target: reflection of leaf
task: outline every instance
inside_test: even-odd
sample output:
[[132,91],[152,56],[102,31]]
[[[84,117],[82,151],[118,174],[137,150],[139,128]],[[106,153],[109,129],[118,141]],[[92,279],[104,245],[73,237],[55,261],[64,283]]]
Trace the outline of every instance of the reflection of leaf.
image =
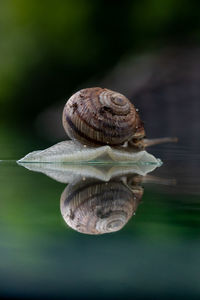
[[80,178],[87,178],[98,179],[104,181],[108,181],[113,178],[117,176],[125,176],[131,174],[137,174],[145,176],[147,173],[151,172],[160,165],[156,164],[144,164],[118,165],[114,165],[108,164],[110,165],[100,164],[96,165],[76,164],[64,164],[54,163],[56,164],[48,163],[20,163],[29,170],[43,173],[48,176],[60,182],[65,183],[69,183],[74,181]]
[[72,141],[64,141],[44,150],[31,152],[17,162],[72,162],[118,162],[122,162],[143,163],[147,163],[160,164],[160,161],[152,155],[145,151],[134,152],[129,149],[125,148],[111,148],[110,146],[94,147],[85,147]]

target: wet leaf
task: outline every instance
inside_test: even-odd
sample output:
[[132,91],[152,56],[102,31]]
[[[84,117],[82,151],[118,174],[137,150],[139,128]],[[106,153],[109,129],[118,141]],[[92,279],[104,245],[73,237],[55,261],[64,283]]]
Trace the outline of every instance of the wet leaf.
[[44,150],[31,152],[24,157],[18,161],[19,163],[34,162],[57,162],[61,163],[66,162],[75,163],[86,162],[107,163],[111,162],[120,163],[125,162],[137,163],[160,164],[160,160],[155,158],[154,156],[145,151],[141,151],[135,152],[129,149],[121,147],[122,148],[113,148],[109,146],[95,147],[86,147],[80,144],[78,144],[72,141],[63,141],[48,148]]

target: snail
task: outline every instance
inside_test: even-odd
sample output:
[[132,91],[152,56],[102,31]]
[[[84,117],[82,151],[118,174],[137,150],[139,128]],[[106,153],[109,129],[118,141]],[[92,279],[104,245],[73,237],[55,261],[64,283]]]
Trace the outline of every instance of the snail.
[[69,184],[62,193],[60,203],[61,213],[66,223],[73,229],[82,233],[95,235],[114,232],[122,229],[135,212],[142,197],[143,193],[143,188],[136,184],[130,188],[120,179],[115,178],[115,179],[108,182],[96,181],[87,178],[85,181],[79,181],[75,184]]
[[62,141],[46,149],[34,151],[29,153],[19,160],[18,163],[37,162],[77,162],[99,162],[103,163],[114,162],[130,162],[139,164],[144,162],[153,163],[157,165],[161,165],[161,161],[144,150],[145,147],[166,142],[176,142],[178,138],[165,137],[167,138],[146,139],[144,127],[137,110],[133,104],[123,95],[105,88],[94,87],[81,90],[72,95],[65,105],[63,112],[62,119],[63,126],[68,136],[71,140]]
[[133,104],[123,95],[117,92],[105,88],[95,87],[93,88],[88,88],[80,90],[71,96],[64,107],[62,120],[63,126],[69,138],[84,145],[91,146],[99,146],[108,145],[113,147],[124,146],[133,147],[140,150],[148,146],[160,143],[177,141],[177,138],[162,138],[149,140],[145,139],[145,134],[144,125],[140,118],[137,110]]
[[138,164],[146,162],[161,165],[162,162],[144,150],[145,147],[161,143],[170,142],[176,142],[178,138],[165,137],[167,138],[145,139],[145,132],[143,123],[140,118],[137,110],[131,102],[122,94],[103,88],[96,87],[83,89],[75,93],[67,102],[64,108],[62,118],[63,127],[71,140],[63,141],[43,150],[32,151],[19,160],[18,163],[37,162],[77,162],[99,162],[103,163],[118,162],[122,163],[127,161]]

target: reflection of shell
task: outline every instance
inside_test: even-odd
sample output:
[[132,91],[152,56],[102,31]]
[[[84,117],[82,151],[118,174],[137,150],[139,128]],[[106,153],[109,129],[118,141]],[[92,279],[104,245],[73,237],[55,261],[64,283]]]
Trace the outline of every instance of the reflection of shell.
[[120,181],[111,181],[107,183],[97,182],[93,182],[89,182],[79,183],[74,186],[72,185],[68,185],[63,192],[61,196],[61,213],[66,223],[75,230],[83,233],[92,234],[100,234],[112,232],[120,230],[129,220],[136,210],[140,199],[141,199],[143,192],[142,188],[137,186],[133,192]]

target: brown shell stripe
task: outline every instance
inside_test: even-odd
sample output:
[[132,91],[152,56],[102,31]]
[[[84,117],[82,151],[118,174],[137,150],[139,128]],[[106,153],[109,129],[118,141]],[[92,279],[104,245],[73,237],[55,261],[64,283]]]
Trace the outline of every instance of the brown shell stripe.
[[[135,122],[135,116],[134,111],[127,115],[120,116],[118,115],[109,117],[109,114],[106,114],[106,120],[102,115],[102,119],[98,117],[99,115],[99,110],[102,109],[102,105],[101,104],[98,96],[94,93],[87,93],[83,96],[83,94],[80,100],[77,95],[77,101],[80,101],[78,107],[77,105],[76,113],[82,121],[79,127],[79,120],[72,118],[71,120],[75,125],[82,132],[91,132],[90,136],[93,140],[93,137],[97,136],[97,139],[100,140],[104,137],[112,138],[112,141],[116,137],[123,137],[124,141],[134,134],[134,126],[133,122]],[[76,104],[76,103],[68,103],[69,106]],[[92,117],[93,122],[92,127],[90,121]],[[113,120],[116,116],[115,123],[113,126]],[[97,131],[102,133],[102,135],[97,133]],[[82,131],[81,127],[85,127]],[[81,99],[85,96],[84,100]],[[118,144],[117,140],[115,144]],[[95,90],[100,90],[96,88]],[[83,110],[86,108],[88,110]],[[87,103],[87,105],[84,104]]]
[[[121,123],[119,127],[121,128],[118,128],[126,131],[129,127],[130,127],[129,124],[127,126],[126,123],[129,123],[130,120],[131,122],[134,120],[132,120],[134,116],[133,114],[121,115],[116,114],[117,118],[121,120],[119,121],[123,121],[125,117],[126,118],[126,122],[119,122]],[[102,107],[102,106],[99,99],[100,95],[99,95],[97,99],[97,96],[93,98],[88,98],[87,101],[89,100],[89,102],[92,108],[92,112],[93,111],[95,112],[97,109],[98,106],[100,110]],[[116,125],[112,127],[112,125],[108,123],[112,123],[113,119],[113,116],[109,117],[107,114],[107,118],[108,122],[105,122],[105,119],[103,126],[106,127],[116,129]],[[99,127],[97,124],[97,128],[96,126],[95,128],[97,131]],[[96,112],[98,113],[100,112],[98,111]],[[125,126],[122,125],[124,124]]]
[[[132,134],[133,136],[133,126],[131,123],[133,122],[132,119],[135,115],[130,115],[130,117],[128,117],[125,123],[122,116],[122,120],[119,120],[119,116],[117,121],[116,119],[116,125],[112,125],[113,121],[112,119],[107,118],[109,122],[105,122],[105,120],[98,120],[98,122],[95,127],[95,123],[93,124],[93,128],[91,125],[84,116],[89,112],[84,112],[84,115],[78,108],[76,111],[76,117],[78,117],[81,121],[81,123],[86,125],[85,128],[87,130],[80,130],[80,126],[77,126],[77,124],[74,124],[73,120],[70,118],[71,122],[73,123],[75,127],[78,127],[77,130],[86,132],[91,132],[90,138],[94,139],[93,138],[92,136],[94,136],[97,131],[103,134],[102,135],[102,136],[107,137],[118,138],[123,137],[124,140],[128,139]],[[93,102],[92,104],[90,99],[89,103],[93,106]],[[116,145],[120,143],[116,141]],[[87,134],[84,136],[88,136]],[[95,118],[95,116],[92,117]],[[105,140],[104,143],[105,145]]]
[[[123,137],[125,132],[126,134],[128,130],[132,132],[132,127],[130,123],[126,122],[122,122],[122,120],[118,120],[115,125],[111,124],[114,122],[105,122],[105,120],[99,120],[99,124],[96,126],[92,127],[90,123],[83,117],[79,111],[78,109],[76,112],[76,113],[81,120],[81,122],[85,123],[88,127],[88,129],[92,128],[90,129],[97,131],[102,132],[104,136],[110,136],[111,133],[113,137],[121,137],[123,134]],[[109,131],[106,131],[107,129],[111,131],[106,135],[106,133]],[[112,120],[111,118],[107,118],[108,120]],[[121,126],[124,124],[126,124],[126,126]],[[101,126],[101,127],[99,126],[100,124]]]
[[[100,97],[103,92],[102,92],[102,89],[100,89],[101,91],[99,94],[95,94],[95,90],[93,93],[91,93],[85,97],[84,101],[87,102],[87,106],[89,104],[89,106],[92,108],[88,110],[91,112],[93,111],[95,115],[95,111],[96,113],[96,114],[100,112],[96,110],[99,106],[99,109],[103,107],[102,106],[99,96]],[[116,112],[116,116],[121,119],[123,120],[125,117],[127,122],[133,118],[135,116],[132,114],[119,114],[119,116]],[[113,117],[112,115],[110,119],[107,115],[107,119],[109,122],[112,121]],[[98,125],[94,128],[98,129]],[[105,125],[107,125],[107,122],[105,122]],[[125,121],[124,124],[126,123]],[[97,88],[96,90],[98,90]],[[88,102],[89,100],[89,103]]]
[[[66,198],[64,202],[64,206],[67,206],[71,201],[76,200],[73,198],[77,198],[80,199],[80,197],[79,195],[86,190],[94,188],[96,185],[96,189],[99,190],[97,193],[93,193],[93,194],[89,196],[77,205],[76,208],[77,209],[82,205],[90,200],[91,202],[94,198],[101,197],[102,200],[105,195],[106,195],[106,199],[108,202],[110,198],[113,199],[113,193],[117,194],[119,197],[120,198],[125,200],[124,197],[125,192],[127,196],[127,191],[127,190],[126,190],[124,186],[120,190],[119,185],[117,182],[113,187],[111,186],[110,185],[108,190],[107,186],[103,186],[106,184],[98,185],[95,183],[93,184],[89,184],[73,192]],[[132,192],[131,191],[128,191],[129,193],[130,192],[130,197],[132,196]],[[111,197],[107,197],[110,193]]]
[[[93,144],[100,145],[104,145],[106,144],[104,140],[104,143],[103,141],[99,141],[94,138],[92,138],[86,134],[80,131],[75,125],[72,121],[70,117],[68,116],[66,116],[66,121],[67,121],[69,125],[73,130],[76,134],[76,135],[80,137],[80,139],[82,138]],[[104,131],[106,129],[102,130],[99,129],[98,131],[104,133],[104,136],[108,136],[109,137],[110,135]],[[116,146],[118,146],[122,144],[121,142],[117,142],[113,143],[115,142],[111,143]],[[118,135],[119,138],[122,135]]]

